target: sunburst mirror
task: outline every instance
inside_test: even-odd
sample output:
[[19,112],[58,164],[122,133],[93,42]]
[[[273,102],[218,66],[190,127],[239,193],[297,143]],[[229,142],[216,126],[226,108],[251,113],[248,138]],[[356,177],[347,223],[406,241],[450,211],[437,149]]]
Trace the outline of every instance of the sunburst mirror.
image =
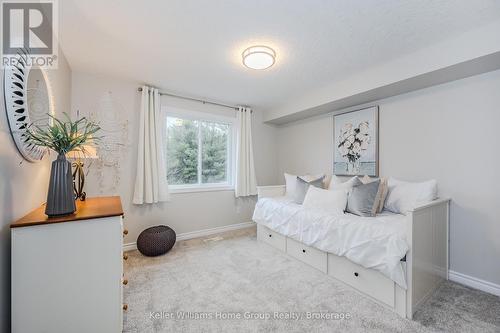
[[48,114],[53,114],[53,109],[51,101],[50,88],[45,72],[39,68],[27,66],[29,53],[25,51],[18,53],[18,62],[17,66],[4,69],[4,91],[5,107],[12,137],[21,155],[27,160],[31,162],[36,162],[41,160],[48,151],[29,142],[26,136],[26,132],[29,125],[33,123],[43,127],[49,123],[49,119]]

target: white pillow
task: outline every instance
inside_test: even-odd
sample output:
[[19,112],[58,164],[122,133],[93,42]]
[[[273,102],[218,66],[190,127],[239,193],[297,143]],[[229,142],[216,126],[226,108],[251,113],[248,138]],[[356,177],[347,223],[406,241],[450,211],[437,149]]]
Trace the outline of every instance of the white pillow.
[[420,204],[427,203],[436,199],[437,197],[437,180],[432,180],[416,183],[402,181],[392,178],[388,178],[388,192],[384,207],[386,209],[395,213],[405,214]]
[[[286,173],[284,173],[286,189],[286,196],[294,198],[295,197],[297,180],[297,175],[290,174]],[[298,176],[307,182],[309,182],[322,177],[325,175],[306,175],[302,176]]]
[[327,188],[328,190],[332,190],[334,187],[334,186],[342,183],[342,181],[338,176],[334,175],[332,175],[330,179],[330,181]]
[[343,182],[341,178],[335,175],[332,175],[328,188],[330,190],[335,190],[340,189],[348,191],[357,183],[356,179],[359,177],[355,176],[344,182]]
[[322,189],[312,186],[310,186],[306,195],[304,199],[303,206],[307,208],[321,209],[330,213],[341,214],[345,211],[347,203],[347,192],[344,190],[328,190]]
[[289,173],[284,173],[286,189],[286,194],[284,194],[288,197],[294,197],[294,195],[296,191],[296,175],[288,174]]

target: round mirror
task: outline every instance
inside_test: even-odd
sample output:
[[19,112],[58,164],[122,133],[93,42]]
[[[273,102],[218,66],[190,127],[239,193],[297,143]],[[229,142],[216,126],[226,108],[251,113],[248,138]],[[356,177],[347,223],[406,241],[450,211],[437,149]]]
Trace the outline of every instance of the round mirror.
[[25,159],[31,162],[35,162],[41,160],[48,150],[39,147],[28,141],[25,133],[29,125],[33,123],[39,126],[44,126],[48,124],[50,119],[48,115],[53,113],[48,84],[45,73],[39,68],[31,68],[26,65],[23,56],[19,56],[19,61],[16,67],[9,67],[4,70],[4,94],[7,116],[11,133],[18,150]]
[[38,68],[32,68],[29,73],[27,85],[27,109],[31,123],[39,125],[44,125],[48,124],[48,114],[51,114],[48,90],[44,75],[44,73]]

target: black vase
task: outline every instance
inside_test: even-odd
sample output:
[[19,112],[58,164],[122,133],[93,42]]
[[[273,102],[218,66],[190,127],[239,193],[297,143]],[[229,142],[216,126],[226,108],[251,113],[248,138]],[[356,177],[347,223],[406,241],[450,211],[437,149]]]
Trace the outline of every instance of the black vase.
[[70,215],[76,211],[75,200],[73,190],[73,186],[71,164],[66,158],[64,154],[59,154],[56,160],[52,162],[50,180],[47,199],[45,214],[51,217],[65,215]]

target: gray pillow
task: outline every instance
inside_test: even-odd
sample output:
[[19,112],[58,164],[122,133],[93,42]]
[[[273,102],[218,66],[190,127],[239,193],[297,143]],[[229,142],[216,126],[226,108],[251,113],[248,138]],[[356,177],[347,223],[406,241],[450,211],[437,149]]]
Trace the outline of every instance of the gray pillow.
[[358,186],[363,185],[363,182],[359,179],[361,178],[357,177],[353,180],[352,181],[352,187],[354,187]]
[[325,177],[325,176],[322,177],[308,182],[299,177],[296,178],[296,188],[295,192],[294,201],[298,204],[302,204],[303,202],[309,186],[314,186],[323,189],[324,185],[323,181]]
[[380,183],[380,179],[367,184],[363,184],[359,185],[353,187],[350,192],[348,198],[346,212],[357,215],[366,217],[371,216],[375,216],[378,207],[376,199]]

